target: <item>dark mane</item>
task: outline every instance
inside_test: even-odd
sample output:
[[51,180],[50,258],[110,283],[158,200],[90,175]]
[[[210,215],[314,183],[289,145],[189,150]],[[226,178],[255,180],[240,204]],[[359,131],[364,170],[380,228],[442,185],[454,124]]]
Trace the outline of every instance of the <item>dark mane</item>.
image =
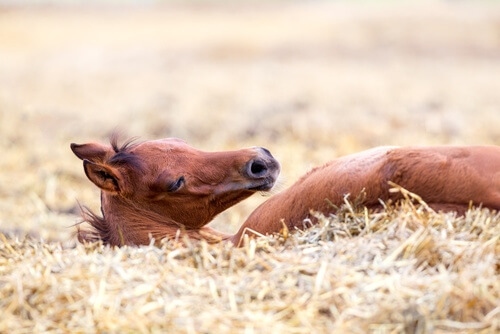
[[[99,216],[92,212],[89,208],[84,206],[80,206],[82,221],[77,224],[77,230],[76,234],[78,239],[80,243],[87,242],[96,242],[100,240],[105,244],[111,244],[111,238],[112,234],[109,226],[104,218]],[[81,229],[79,225],[86,222],[90,225],[90,229]]]
[[111,135],[110,142],[112,148],[115,153],[107,162],[110,165],[119,167],[123,166],[127,166],[138,171],[143,171],[143,164],[139,157],[132,153],[130,151],[141,143],[138,142],[136,137],[129,139],[120,145],[118,144],[119,138],[118,134],[115,133]]
[[126,141],[125,141],[120,147],[118,143],[121,136],[117,133],[115,132],[111,135],[110,139],[110,143],[115,153],[125,153],[129,151],[141,143],[137,142],[138,138],[136,137],[131,138]]

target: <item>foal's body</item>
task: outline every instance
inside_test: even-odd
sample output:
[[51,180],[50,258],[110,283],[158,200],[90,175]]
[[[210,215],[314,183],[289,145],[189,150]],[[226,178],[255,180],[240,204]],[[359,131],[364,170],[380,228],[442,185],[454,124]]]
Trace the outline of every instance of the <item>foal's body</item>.
[[236,151],[210,153],[199,151],[176,139],[166,139],[119,147],[114,141],[111,147],[93,143],[81,145],[72,144],[72,151],[84,161],[85,171],[90,180],[102,189],[102,218],[88,212],[85,217],[95,230],[91,233],[80,231],[80,240],[100,239],[111,245],[136,244],[148,244],[151,238],[176,237],[179,233],[195,239],[205,239],[211,242],[227,240],[237,245],[246,231],[254,231],[261,234],[280,232],[283,222],[290,228],[303,228],[303,220],[309,217],[310,209],[328,214],[343,203],[345,195],[350,194],[354,197],[364,191],[366,195],[364,204],[371,208],[380,207],[380,201],[397,200],[397,195],[390,192],[389,180],[418,195],[434,209],[464,213],[472,200],[474,204],[500,210],[500,147],[492,146],[458,147],[381,147],[336,159],[307,173],[288,189],[272,197],[257,208],[248,218],[234,236],[228,236],[204,226],[219,213],[256,192],[270,190],[275,183],[280,170],[279,164],[265,148],[253,148]]
[[363,204],[370,208],[379,208],[382,201],[399,199],[396,194],[390,192],[390,181],[421,197],[429,206],[438,211],[455,211],[460,214],[465,213],[471,203],[498,210],[500,209],[500,146],[455,147],[437,147],[380,147],[333,160],[322,166],[313,169],[302,177],[288,189],[272,197],[257,208],[244,223],[236,235],[232,237],[232,242],[238,242],[245,230],[254,230],[263,234],[281,230],[283,222],[290,228],[303,228],[303,220],[309,217],[311,209],[325,213],[334,211],[333,205],[340,206],[344,201],[344,196],[350,194],[352,199],[364,190],[366,196]]

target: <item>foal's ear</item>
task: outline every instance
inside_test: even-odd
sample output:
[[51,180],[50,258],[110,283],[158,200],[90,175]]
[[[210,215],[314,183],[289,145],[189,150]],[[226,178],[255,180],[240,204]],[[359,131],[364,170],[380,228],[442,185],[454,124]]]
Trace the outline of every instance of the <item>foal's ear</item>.
[[76,156],[82,160],[88,160],[92,162],[103,162],[109,154],[113,153],[111,147],[96,143],[91,143],[79,145],[79,144],[72,143],[70,147],[73,152]]
[[94,162],[84,159],[83,162],[85,173],[90,180],[97,186],[103,190],[111,193],[116,194],[120,193],[123,189],[123,182],[121,173],[116,169],[110,166],[103,164]]

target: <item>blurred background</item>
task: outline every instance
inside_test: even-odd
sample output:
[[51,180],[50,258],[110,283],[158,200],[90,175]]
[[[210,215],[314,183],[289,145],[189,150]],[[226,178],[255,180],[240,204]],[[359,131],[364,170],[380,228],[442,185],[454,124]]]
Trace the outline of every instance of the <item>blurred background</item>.
[[[99,192],[85,177],[82,164],[69,149],[70,142],[107,141],[110,134],[118,128],[127,137],[137,136],[144,140],[176,136],[201,149],[211,151],[260,146],[268,148],[282,163],[281,189],[286,188],[310,168],[336,157],[380,145],[500,144],[500,3],[491,1],[168,1],[0,1],[0,232],[13,236],[27,233],[49,240],[70,240],[74,224],[79,221],[77,200],[98,212]],[[234,231],[254,207],[267,197],[256,196],[217,217],[214,224],[221,230]]]

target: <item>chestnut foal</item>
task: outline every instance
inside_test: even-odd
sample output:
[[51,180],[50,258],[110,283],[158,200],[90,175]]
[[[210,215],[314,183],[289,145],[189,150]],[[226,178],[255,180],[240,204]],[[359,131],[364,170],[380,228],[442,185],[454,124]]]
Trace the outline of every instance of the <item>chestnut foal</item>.
[[157,240],[182,234],[194,239],[204,239],[210,242],[226,240],[238,245],[242,236],[249,231],[265,234],[279,232],[284,221],[289,228],[303,228],[303,220],[309,217],[311,209],[327,214],[333,211],[332,205],[342,205],[346,194],[357,195],[364,191],[366,195],[364,204],[370,208],[380,208],[380,201],[399,200],[399,195],[390,192],[389,180],[420,196],[434,209],[464,213],[472,202],[496,210],[500,209],[500,147],[490,146],[460,147],[381,147],[336,159],[309,172],[288,189],[272,197],[257,208],[232,237],[204,226],[219,213],[256,192],[269,190],[274,186],[280,170],[279,164],[265,148],[254,148],[227,152],[209,153],[196,150],[179,139],[168,139],[118,146],[115,138],[109,146],[93,143],[81,145],[71,144],[72,151],[82,160],[87,177],[101,189],[101,204],[102,218],[88,211],[84,213],[84,218],[95,230],[89,232],[79,231],[79,240],[99,240],[112,245],[135,244],[149,244],[151,236]]

